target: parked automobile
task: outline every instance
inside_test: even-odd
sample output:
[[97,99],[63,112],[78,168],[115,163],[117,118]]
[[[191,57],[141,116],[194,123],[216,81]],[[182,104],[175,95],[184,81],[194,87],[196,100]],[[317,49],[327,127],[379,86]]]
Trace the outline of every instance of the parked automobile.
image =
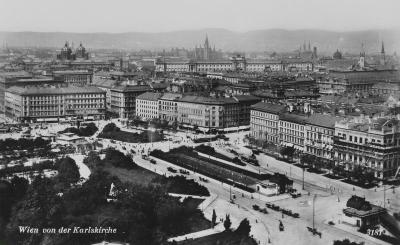
[[180,169],[179,172],[183,174],[188,175],[189,173],[189,171],[182,169]]
[[[168,166],[167,170],[173,173],[177,173],[177,170],[173,169],[175,168],[169,167]],[[153,160],[153,159],[152,158],[152,160]]]
[[[155,164],[157,164],[156,160],[152,159],[150,159],[150,163]],[[171,167],[171,169],[172,169],[172,168]],[[168,168],[168,170],[169,170],[169,169]],[[176,171],[175,170],[175,172],[176,172]]]

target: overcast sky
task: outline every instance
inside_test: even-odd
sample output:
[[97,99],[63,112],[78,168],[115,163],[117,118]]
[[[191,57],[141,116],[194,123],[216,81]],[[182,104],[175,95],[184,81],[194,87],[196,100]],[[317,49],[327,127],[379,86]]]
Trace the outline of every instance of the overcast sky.
[[210,28],[224,28],[236,31],[243,31],[274,28],[295,29],[323,29],[344,31],[383,28],[387,29],[400,28],[400,0],[395,0],[0,0],[0,31],[52,31],[75,32],[128,32],[132,31],[157,32],[180,30]]

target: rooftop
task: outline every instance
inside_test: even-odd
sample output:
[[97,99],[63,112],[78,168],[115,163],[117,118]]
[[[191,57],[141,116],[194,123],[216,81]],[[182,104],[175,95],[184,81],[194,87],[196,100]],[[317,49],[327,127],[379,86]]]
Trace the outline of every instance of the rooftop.
[[178,101],[191,103],[208,104],[216,104],[220,105],[227,104],[233,104],[238,102],[236,100],[232,98],[220,97],[211,97],[199,96],[191,95],[188,95],[184,96]]
[[136,97],[136,99],[144,100],[157,101],[162,95],[161,93],[147,92],[145,93],[144,93]]
[[260,102],[252,106],[252,110],[254,110],[271,113],[274,114],[279,114],[285,111],[285,106],[283,105],[266,103],[264,102]]
[[160,99],[165,100],[175,100],[182,97],[182,95],[178,93],[164,93],[163,96],[162,95]]
[[304,115],[300,114],[296,114],[287,112],[285,113],[284,113],[280,116],[280,120],[283,121],[287,121],[296,123],[301,124],[307,124],[308,122],[308,117]]
[[332,128],[332,130],[335,126],[335,122],[337,122],[343,119],[343,118],[329,115],[321,114],[311,114],[307,119],[308,124],[310,124],[327,128]]
[[86,70],[64,70],[62,71],[53,71],[53,74],[56,75],[72,74],[91,74],[93,73]]
[[99,79],[95,77],[95,79],[93,79],[92,84],[93,85],[97,87],[109,88],[113,88],[115,86],[119,83],[120,83],[119,81],[108,79]]
[[125,92],[130,92],[143,91],[145,91],[143,92],[151,90],[149,89],[151,88],[147,85],[127,85],[123,86],[117,86],[111,89],[112,91]]
[[50,94],[67,94],[88,93],[105,93],[104,91],[98,88],[93,86],[79,87],[72,86],[66,87],[44,87],[36,86],[18,87],[14,86],[9,88],[6,91],[11,93],[23,95],[29,95]]

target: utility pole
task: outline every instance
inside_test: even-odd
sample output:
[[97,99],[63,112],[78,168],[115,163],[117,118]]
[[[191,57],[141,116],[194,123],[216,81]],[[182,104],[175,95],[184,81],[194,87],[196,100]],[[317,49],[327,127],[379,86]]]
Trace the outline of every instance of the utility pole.
[[383,208],[385,208],[386,204],[386,188],[384,185],[384,187],[383,194],[384,192],[383,199]]

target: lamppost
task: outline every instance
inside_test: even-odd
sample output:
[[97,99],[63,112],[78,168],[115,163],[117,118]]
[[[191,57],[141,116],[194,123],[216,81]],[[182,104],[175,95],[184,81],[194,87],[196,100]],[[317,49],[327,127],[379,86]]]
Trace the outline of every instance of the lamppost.
[[299,160],[302,166],[302,190],[305,190],[305,184],[304,180],[305,170],[304,161],[302,161],[302,159],[304,155],[303,153],[300,153],[300,158]]
[[[208,106],[207,108],[206,106],[205,111],[209,113],[208,116],[208,131],[210,134],[211,126],[211,110]],[[211,137],[209,137],[209,143],[211,146]]]
[[313,199],[313,218],[312,220],[313,224],[312,228],[313,226],[313,234],[315,234],[315,230],[316,232],[315,227],[315,202],[317,194],[314,194]]

